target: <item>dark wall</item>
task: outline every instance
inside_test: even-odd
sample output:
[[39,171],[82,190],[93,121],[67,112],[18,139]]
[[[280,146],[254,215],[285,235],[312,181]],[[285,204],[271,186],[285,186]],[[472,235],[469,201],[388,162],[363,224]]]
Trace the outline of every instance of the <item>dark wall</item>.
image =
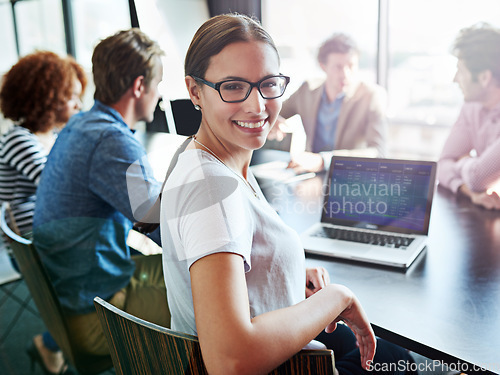
[[262,20],[261,5],[261,0],[207,0],[210,16],[214,16],[220,14],[232,12],[236,12],[248,15],[249,16],[253,16],[261,21]]

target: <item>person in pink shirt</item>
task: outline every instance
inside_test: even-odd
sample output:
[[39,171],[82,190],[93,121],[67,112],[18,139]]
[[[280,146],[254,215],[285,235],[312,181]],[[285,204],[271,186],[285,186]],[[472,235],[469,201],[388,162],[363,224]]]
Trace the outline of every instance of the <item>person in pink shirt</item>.
[[453,81],[459,85],[464,97],[464,103],[459,116],[450,133],[443,148],[438,164],[438,183],[454,192],[468,196],[472,202],[488,209],[500,210],[500,197],[493,187],[500,181],[500,30],[487,24],[481,23],[461,30],[453,45],[452,50],[457,59],[457,71]]

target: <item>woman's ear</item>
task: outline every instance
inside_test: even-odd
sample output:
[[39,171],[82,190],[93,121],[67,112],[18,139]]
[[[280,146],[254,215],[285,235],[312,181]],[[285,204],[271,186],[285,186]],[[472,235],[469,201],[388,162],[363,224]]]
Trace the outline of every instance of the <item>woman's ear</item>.
[[186,76],[185,79],[186,86],[189,94],[190,98],[194,105],[198,105],[201,106],[201,98],[200,91],[201,91],[200,87],[198,83],[194,78],[190,76]]

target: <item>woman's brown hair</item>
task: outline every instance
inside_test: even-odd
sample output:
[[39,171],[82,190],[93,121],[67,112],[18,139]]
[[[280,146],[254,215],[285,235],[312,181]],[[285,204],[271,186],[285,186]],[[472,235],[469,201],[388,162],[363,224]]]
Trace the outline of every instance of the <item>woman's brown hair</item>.
[[186,54],[185,63],[185,75],[195,76],[201,78],[205,78],[204,76],[209,65],[211,57],[217,55],[224,48],[228,45],[236,42],[259,41],[266,43],[274,49],[279,57],[277,49],[270,35],[265,31],[257,20],[241,14],[232,13],[220,15],[213,17],[204,23],[196,32]]

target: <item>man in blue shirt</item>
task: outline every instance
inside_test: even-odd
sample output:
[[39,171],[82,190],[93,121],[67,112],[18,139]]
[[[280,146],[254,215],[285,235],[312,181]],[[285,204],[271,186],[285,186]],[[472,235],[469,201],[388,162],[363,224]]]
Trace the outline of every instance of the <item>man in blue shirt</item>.
[[[91,110],[73,117],[59,135],[49,157],[38,188],[33,231],[34,243],[48,272],[67,317],[67,321],[72,335],[78,339],[79,350],[94,354],[105,354],[109,353],[93,304],[93,297],[98,296],[134,315],[167,327],[170,322],[162,270],[161,255],[132,257],[126,240],[133,223],[141,218],[141,214],[133,211],[133,207],[153,205],[162,185],[154,179],[150,167],[130,168],[132,164],[145,159],[145,150],[133,135],[133,127],[139,121],[152,121],[155,107],[160,97],[158,85],[162,79],[163,69],[161,58],[163,50],[138,29],[129,29],[102,40],[95,48],[92,59],[95,90],[95,103]],[[143,180],[144,202],[132,202],[127,181]]]

